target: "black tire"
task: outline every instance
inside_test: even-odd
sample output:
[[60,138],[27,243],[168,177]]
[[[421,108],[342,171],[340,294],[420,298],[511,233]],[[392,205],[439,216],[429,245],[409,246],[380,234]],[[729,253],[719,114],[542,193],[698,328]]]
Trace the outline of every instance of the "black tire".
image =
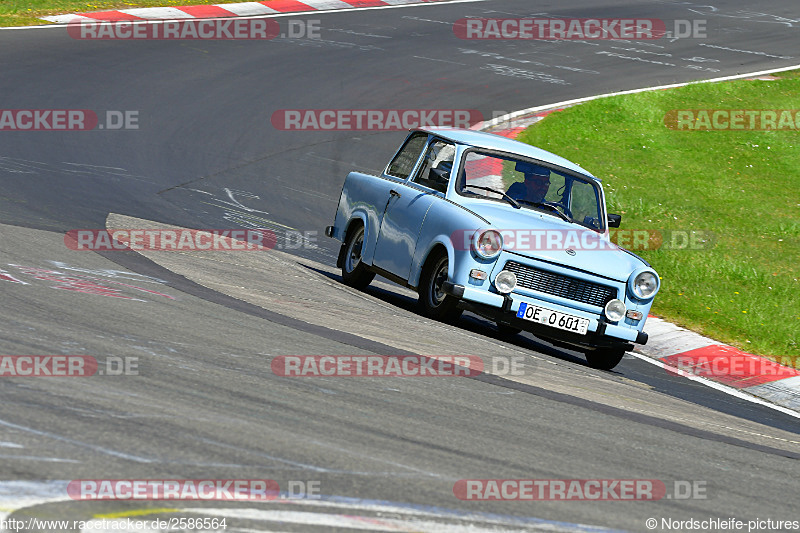
[[364,236],[364,226],[360,224],[350,230],[343,246],[342,252],[343,256],[341,261],[342,279],[345,284],[354,288],[361,290],[368,286],[375,276],[361,260],[361,255]]
[[439,252],[429,258],[422,273],[419,286],[419,303],[424,315],[436,320],[449,323],[456,322],[463,311],[457,307],[458,299],[445,293],[442,289],[443,282],[447,281],[448,271],[448,258],[445,253]]
[[626,352],[624,349],[606,348],[607,349],[587,350],[585,353],[588,365],[593,368],[601,370],[611,370],[619,364]]
[[522,332],[522,329],[498,322],[497,327],[499,335],[503,337],[511,337],[516,335]]

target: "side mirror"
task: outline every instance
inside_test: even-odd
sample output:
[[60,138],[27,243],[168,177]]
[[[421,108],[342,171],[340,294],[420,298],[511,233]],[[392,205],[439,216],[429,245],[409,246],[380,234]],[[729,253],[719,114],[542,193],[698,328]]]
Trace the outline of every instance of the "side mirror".
[[619,228],[621,223],[622,216],[618,214],[608,214],[607,217],[608,222],[608,226],[612,228]]

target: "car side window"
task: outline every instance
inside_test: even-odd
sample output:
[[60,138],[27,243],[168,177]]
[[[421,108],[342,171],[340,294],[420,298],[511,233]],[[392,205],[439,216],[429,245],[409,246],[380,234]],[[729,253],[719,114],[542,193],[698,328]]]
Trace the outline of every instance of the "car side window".
[[455,153],[455,144],[436,139],[431,142],[427,150],[420,170],[413,180],[416,183],[440,192],[446,192],[448,183],[451,176]]
[[408,139],[403,147],[397,154],[387,168],[387,174],[404,180],[408,178],[412,171],[427,141],[428,136],[424,133],[415,133]]

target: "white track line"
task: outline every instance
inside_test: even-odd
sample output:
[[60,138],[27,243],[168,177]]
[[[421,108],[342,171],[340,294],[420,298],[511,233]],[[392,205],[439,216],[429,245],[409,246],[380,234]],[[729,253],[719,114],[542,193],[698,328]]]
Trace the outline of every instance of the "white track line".
[[634,352],[626,352],[637,358],[662,368],[667,372],[687,378],[687,379],[701,383],[707,386],[738,398],[746,400],[759,405],[767,407],[800,419],[800,413],[791,409],[775,404],[751,395],[734,388],[706,378],[685,371],[667,364],[662,361]]
[[602,98],[665,89],[675,88],[697,83],[712,83],[747,78],[755,77],[774,73],[800,69],[800,65],[793,66],[735,75],[711,79],[677,83],[616,92],[574,99],[555,103],[532,107],[513,112],[479,124],[473,127],[477,130],[483,130],[502,123],[511,121],[515,118],[550,109],[582,103]]

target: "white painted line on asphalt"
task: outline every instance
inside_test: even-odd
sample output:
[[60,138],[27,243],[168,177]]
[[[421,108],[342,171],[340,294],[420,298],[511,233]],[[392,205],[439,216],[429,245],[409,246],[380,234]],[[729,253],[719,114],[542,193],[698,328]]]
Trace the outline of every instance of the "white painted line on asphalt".
[[545,105],[536,106],[516,111],[479,124],[473,127],[474,129],[483,130],[502,123],[511,121],[515,118],[549,109],[562,107],[586,102],[602,98],[630,94],[634,94],[642,92],[675,88],[697,83],[711,83],[755,77],[778,72],[800,69],[800,65],[794,65],[794,66],[772,69],[705,80],[701,80],[635,89],[573,99]]
[[81,461],[70,459],[65,459],[53,457],[34,456],[22,455],[14,455],[0,454],[0,459],[11,460],[16,460],[35,461],[44,462],[67,463],[74,463],[78,464],[82,462]]
[[[328,468],[309,463],[299,462],[243,447],[238,446],[206,438],[198,438],[197,441],[213,446],[235,450],[240,453],[246,453],[297,468],[314,472],[330,474],[342,474],[364,476],[374,475],[376,472],[367,470],[361,471],[344,470]],[[376,461],[376,462],[399,467],[410,472],[406,474],[391,472],[382,472],[382,476],[410,476],[422,475],[428,477],[440,477],[438,474],[411,466],[380,458],[360,454],[363,458]],[[341,448],[337,448],[328,443],[321,443],[311,440],[310,443],[317,445],[321,444],[323,448],[332,449],[339,451],[346,451],[352,454],[352,451]]]
[[95,445],[79,441],[53,433],[32,428],[16,424],[2,420],[0,420],[0,426],[4,426],[10,428],[15,429],[55,440],[87,449],[107,455],[140,463],[150,463],[154,462],[153,460],[137,456]]
[[634,352],[627,352],[639,359],[660,367],[666,372],[677,375],[702,384],[730,395],[780,412],[791,416],[800,419],[800,413],[791,409],[775,404],[737,389],[679,369],[667,364],[662,361]]

